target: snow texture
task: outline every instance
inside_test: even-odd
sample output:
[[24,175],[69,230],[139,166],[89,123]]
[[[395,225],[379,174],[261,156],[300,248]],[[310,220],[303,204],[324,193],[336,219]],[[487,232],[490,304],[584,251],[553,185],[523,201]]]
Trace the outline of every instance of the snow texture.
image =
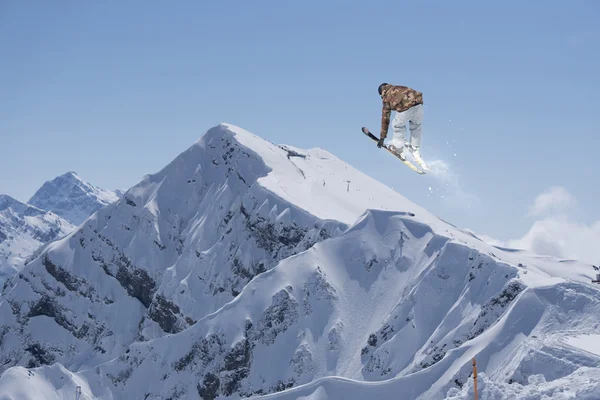
[[269,399],[472,399],[472,357],[477,359],[479,399],[590,399],[600,397],[599,357],[590,336],[599,330],[600,288],[590,282],[596,271],[591,265],[495,247],[443,221],[325,151],[274,145],[232,125],[222,124],[210,130],[160,172],[147,176],[116,202],[101,209],[69,235],[50,244],[13,279],[0,305],[0,399],[71,398],[79,386],[82,399],[206,399],[255,397]]
[[41,209],[50,211],[64,218],[77,226],[100,208],[117,201],[123,194],[119,191],[110,191],[99,188],[85,181],[74,172],[71,171],[52,180],[45,183],[31,198],[28,203]]

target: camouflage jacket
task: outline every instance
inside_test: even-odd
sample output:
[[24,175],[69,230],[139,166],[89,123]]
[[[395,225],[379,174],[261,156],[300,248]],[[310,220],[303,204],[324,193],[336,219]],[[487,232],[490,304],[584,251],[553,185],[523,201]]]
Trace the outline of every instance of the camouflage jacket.
[[414,106],[419,104],[423,104],[423,97],[422,93],[413,89],[403,86],[396,86],[388,84],[382,88],[382,102],[383,100],[380,138],[386,138],[388,129],[389,127],[391,111],[401,112],[405,111]]

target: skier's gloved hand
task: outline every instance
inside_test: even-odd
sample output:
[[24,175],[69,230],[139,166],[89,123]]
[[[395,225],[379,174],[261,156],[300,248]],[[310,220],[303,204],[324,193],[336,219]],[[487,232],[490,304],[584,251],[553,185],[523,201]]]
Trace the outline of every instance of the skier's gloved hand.
[[380,138],[377,144],[377,147],[380,148],[381,148],[384,143],[385,138],[384,140],[384,138]]

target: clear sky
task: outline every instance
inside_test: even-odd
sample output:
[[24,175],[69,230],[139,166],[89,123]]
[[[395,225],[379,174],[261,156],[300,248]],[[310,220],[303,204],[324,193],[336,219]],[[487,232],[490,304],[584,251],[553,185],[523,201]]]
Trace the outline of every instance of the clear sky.
[[[435,1],[372,1],[366,2],[330,1],[175,1],[32,2],[4,0],[0,6],[0,190],[25,202],[43,182],[72,169],[92,183],[105,188],[130,188],[146,174],[158,171],[211,127],[221,122],[233,123],[276,143],[324,148],[452,223],[504,241],[523,236],[536,220],[528,213],[536,197],[555,186],[576,200],[579,222],[588,227],[600,219],[599,194],[600,173],[598,116],[600,112],[600,1],[525,1]],[[360,133],[363,124],[378,133],[381,113],[377,87],[383,81],[413,87],[423,92],[426,106],[422,155],[437,168],[429,175],[419,177]]]

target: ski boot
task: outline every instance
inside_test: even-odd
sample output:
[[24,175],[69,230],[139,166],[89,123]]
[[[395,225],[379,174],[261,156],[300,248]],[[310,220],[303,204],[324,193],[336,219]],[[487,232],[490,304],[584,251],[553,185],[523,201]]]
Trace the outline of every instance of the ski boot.
[[419,148],[420,147],[409,144],[408,144],[404,147],[406,147],[408,151],[423,170],[426,171],[429,169],[427,165],[423,159],[422,160],[420,153]]
[[393,143],[391,143],[387,146],[390,151],[391,151],[398,157],[403,161],[405,161],[407,160],[405,155],[404,152],[404,147],[406,146],[399,147],[401,148],[396,147]]

